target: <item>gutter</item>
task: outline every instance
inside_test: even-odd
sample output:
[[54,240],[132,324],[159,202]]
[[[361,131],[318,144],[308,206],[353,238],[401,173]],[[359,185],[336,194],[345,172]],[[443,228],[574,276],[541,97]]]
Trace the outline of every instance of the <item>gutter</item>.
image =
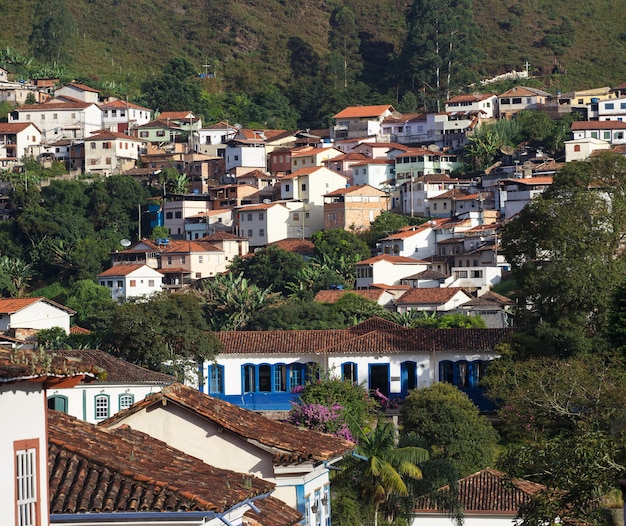
[[270,497],[270,492],[247,499],[238,503],[222,513],[210,511],[182,511],[160,512],[143,512],[71,513],[50,514],[50,524],[80,524],[84,523],[97,524],[104,526],[113,526],[123,523],[129,525],[142,525],[148,523],[158,523],[162,522],[169,523],[176,523],[196,525],[203,525],[214,519],[219,519],[226,526],[233,526],[225,516],[231,512],[243,506],[247,506],[256,513],[260,515],[260,511],[253,502]]

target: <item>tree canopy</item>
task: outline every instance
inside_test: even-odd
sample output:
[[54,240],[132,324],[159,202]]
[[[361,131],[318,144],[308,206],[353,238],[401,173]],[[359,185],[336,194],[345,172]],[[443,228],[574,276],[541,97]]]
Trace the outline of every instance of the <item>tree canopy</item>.
[[427,442],[432,458],[442,458],[448,460],[458,471],[460,476],[465,476],[492,465],[498,440],[498,434],[486,418],[480,415],[478,409],[468,397],[454,386],[446,383],[436,383],[429,387],[417,389],[410,392],[401,407],[401,422],[403,433],[414,433]]

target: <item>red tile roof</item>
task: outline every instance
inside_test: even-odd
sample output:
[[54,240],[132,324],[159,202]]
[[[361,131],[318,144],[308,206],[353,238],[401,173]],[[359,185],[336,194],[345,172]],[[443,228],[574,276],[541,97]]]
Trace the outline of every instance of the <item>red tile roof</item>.
[[626,129],[626,122],[620,121],[614,121],[573,121],[571,127],[572,131],[585,130],[619,129],[620,130]]
[[135,383],[161,385],[169,385],[176,381],[174,377],[147,369],[136,365],[116,357],[111,354],[101,350],[93,349],[76,349],[72,350],[60,350],[54,351],[55,355],[66,359],[70,361],[76,361],[86,365],[91,369],[104,371],[104,373],[99,375],[95,383],[100,384],[110,384]]
[[79,382],[82,378],[93,379],[103,370],[75,358],[71,359],[51,351],[45,352],[40,352],[24,350],[12,351],[0,348],[0,383],[9,383],[34,379],[38,379],[53,387],[57,384],[62,385],[65,379],[75,378],[74,384]]
[[72,513],[198,511],[226,512],[231,507],[245,500],[271,492],[274,485],[252,476],[210,466],[145,434],[123,426],[114,430],[108,430],[79,420],[57,411],[49,411],[48,426],[48,456],[50,513]]
[[70,83],[66,86],[70,87],[83,91],[91,92],[95,93],[99,93],[99,90],[80,83],[72,82],[74,83]]
[[341,188],[333,191],[324,195],[325,196],[335,196],[356,193],[361,195],[365,195],[383,197],[387,195],[385,192],[367,184],[362,184],[360,185],[355,185],[345,188]]
[[[222,344],[220,355],[248,355],[252,354],[298,356],[310,354],[340,354],[348,352],[352,354],[392,354],[412,352],[448,351],[463,352],[468,351],[493,350],[496,344],[509,337],[513,333],[513,329],[407,329],[377,320],[378,329],[369,330],[358,325],[350,329],[330,330],[216,332],[215,335]],[[392,338],[382,337],[380,333],[391,334]],[[357,337],[360,338],[358,345],[352,344]]]
[[159,270],[154,269],[144,264],[119,264],[109,268],[104,271],[97,276],[100,277],[123,276],[126,276],[130,274],[145,267],[150,270],[155,272],[159,272]]
[[471,299],[462,288],[454,287],[442,288],[439,287],[435,288],[414,288],[409,290],[403,294],[396,300],[396,304],[400,305],[415,304],[443,304],[451,300],[456,294],[460,292],[467,297],[467,302]]
[[65,109],[69,110],[84,109],[88,107],[93,105],[95,103],[86,103],[81,101],[69,102],[58,102],[52,101],[48,103],[24,105],[19,107],[14,110],[17,111],[55,111],[61,109],[61,110]]
[[364,106],[348,107],[333,116],[334,119],[351,118],[355,118],[378,117],[389,111],[393,111],[393,106],[389,105],[375,105],[371,106]]
[[[515,515],[523,504],[527,503],[534,494],[546,488],[543,485],[521,479],[511,478],[496,470],[488,468],[462,479],[458,481],[458,493],[457,497],[466,514],[490,512],[506,513]],[[444,512],[445,510],[439,506],[433,494],[420,497],[415,501],[414,512]],[[444,486],[437,491],[439,492],[449,493],[449,486]]]
[[30,122],[18,123],[20,122],[14,122],[12,123],[0,123],[0,134],[16,134],[23,131],[29,127],[29,126],[33,126],[38,129],[37,126]]
[[506,297],[491,291],[486,293],[463,304],[463,307],[474,306],[491,306],[500,307],[510,305],[514,305],[514,301]]
[[140,142],[138,143],[145,142],[137,137],[133,137],[122,133],[105,130],[100,130],[95,132],[86,139],[86,141],[98,141],[105,140],[120,139],[129,141],[134,142]]
[[379,262],[384,261],[395,264],[417,264],[421,263],[421,261],[406,257],[402,256],[396,256],[385,254],[376,256],[357,262],[357,265],[371,265]]
[[332,304],[336,302],[347,293],[352,293],[367,299],[374,301],[378,301],[385,291],[369,289],[361,290],[338,290],[334,289],[332,290],[320,290],[316,295],[314,299],[315,302]]
[[118,99],[112,100],[106,102],[99,105],[101,109],[127,109],[127,108],[147,111],[151,112],[152,110],[148,108],[140,106],[136,104]]
[[59,309],[71,314],[75,314],[75,311],[44,297],[35,297],[33,298],[22,298],[0,299],[0,314],[13,314],[27,307],[40,302],[46,303]]
[[452,103],[473,102],[478,102],[490,98],[494,96],[493,94],[479,94],[473,95],[457,95],[446,101],[446,104]]
[[334,436],[269,419],[259,414],[202,393],[195,389],[179,384],[173,384],[135,404],[100,424],[104,426],[124,421],[125,416],[150,407],[159,406],[164,403],[174,403],[197,415],[214,423],[245,440],[259,443],[263,449],[271,448],[274,456],[273,461],[276,465],[295,464],[309,461],[320,462],[340,457],[354,447],[352,443]]
[[295,238],[288,238],[273,242],[268,245],[270,246],[275,246],[278,248],[291,252],[299,254],[309,255],[313,254],[315,250],[315,246],[312,241],[307,239]]

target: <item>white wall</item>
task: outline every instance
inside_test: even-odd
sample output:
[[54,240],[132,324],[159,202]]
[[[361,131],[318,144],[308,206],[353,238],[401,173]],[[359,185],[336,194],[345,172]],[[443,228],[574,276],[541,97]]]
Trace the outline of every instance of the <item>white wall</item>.
[[38,439],[39,455],[39,485],[37,489],[40,503],[41,526],[49,525],[48,514],[47,439],[46,434],[46,408],[45,395],[41,383],[20,383],[18,384],[0,385],[0,415],[2,415],[2,432],[0,432],[0,463],[2,476],[0,476],[0,507],[2,518],[2,524],[11,525],[16,524],[16,502],[14,442],[19,440]]
[[60,327],[69,333],[70,323],[70,315],[66,312],[43,301],[39,301],[24,308],[17,312],[10,315],[4,314],[0,320],[0,331],[5,331],[9,329],[21,328],[30,329],[50,329],[54,327]]

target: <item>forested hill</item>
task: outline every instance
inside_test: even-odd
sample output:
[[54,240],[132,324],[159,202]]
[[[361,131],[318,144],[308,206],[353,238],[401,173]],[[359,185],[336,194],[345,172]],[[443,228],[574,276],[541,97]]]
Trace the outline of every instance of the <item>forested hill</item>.
[[[403,52],[408,27],[416,34],[433,23],[432,19],[406,21],[420,9],[429,17],[437,10],[447,11],[447,23],[462,23],[473,14],[475,31],[462,45],[471,50],[470,56],[463,57],[474,79],[487,78],[513,69],[522,70],[526,60],[541,87],[565,90],[620,84],[626,81],[626,7],[623,0],[414,0],[266,0],[38,0],[0,0],[4,29],[0,37],[0,46],[36,57],[41,63],[61,63],[74,78],[105,82],[136,91],[143,80],[159,74],[170,59],[183,56],[202,73],[215,73],[215,88],[257,93],[271,85],[287,89],[295,78],[311,78],[323,72],[337,84],[344,88],[348,80],[363,83],[355,93],[399,98],[408,90],[419,90],[418,77],[413,70],[410,82],[406,81],[407,59]],[[44,16],[55,16],[54,11],[70,13],[54,36],[54,42],[37,43],[32,31]],[[345,79],[341,71],[343,54],[356,44],[358,55],[349,57],[350,78]],[[53,49],[61,41],[64,49]]]

